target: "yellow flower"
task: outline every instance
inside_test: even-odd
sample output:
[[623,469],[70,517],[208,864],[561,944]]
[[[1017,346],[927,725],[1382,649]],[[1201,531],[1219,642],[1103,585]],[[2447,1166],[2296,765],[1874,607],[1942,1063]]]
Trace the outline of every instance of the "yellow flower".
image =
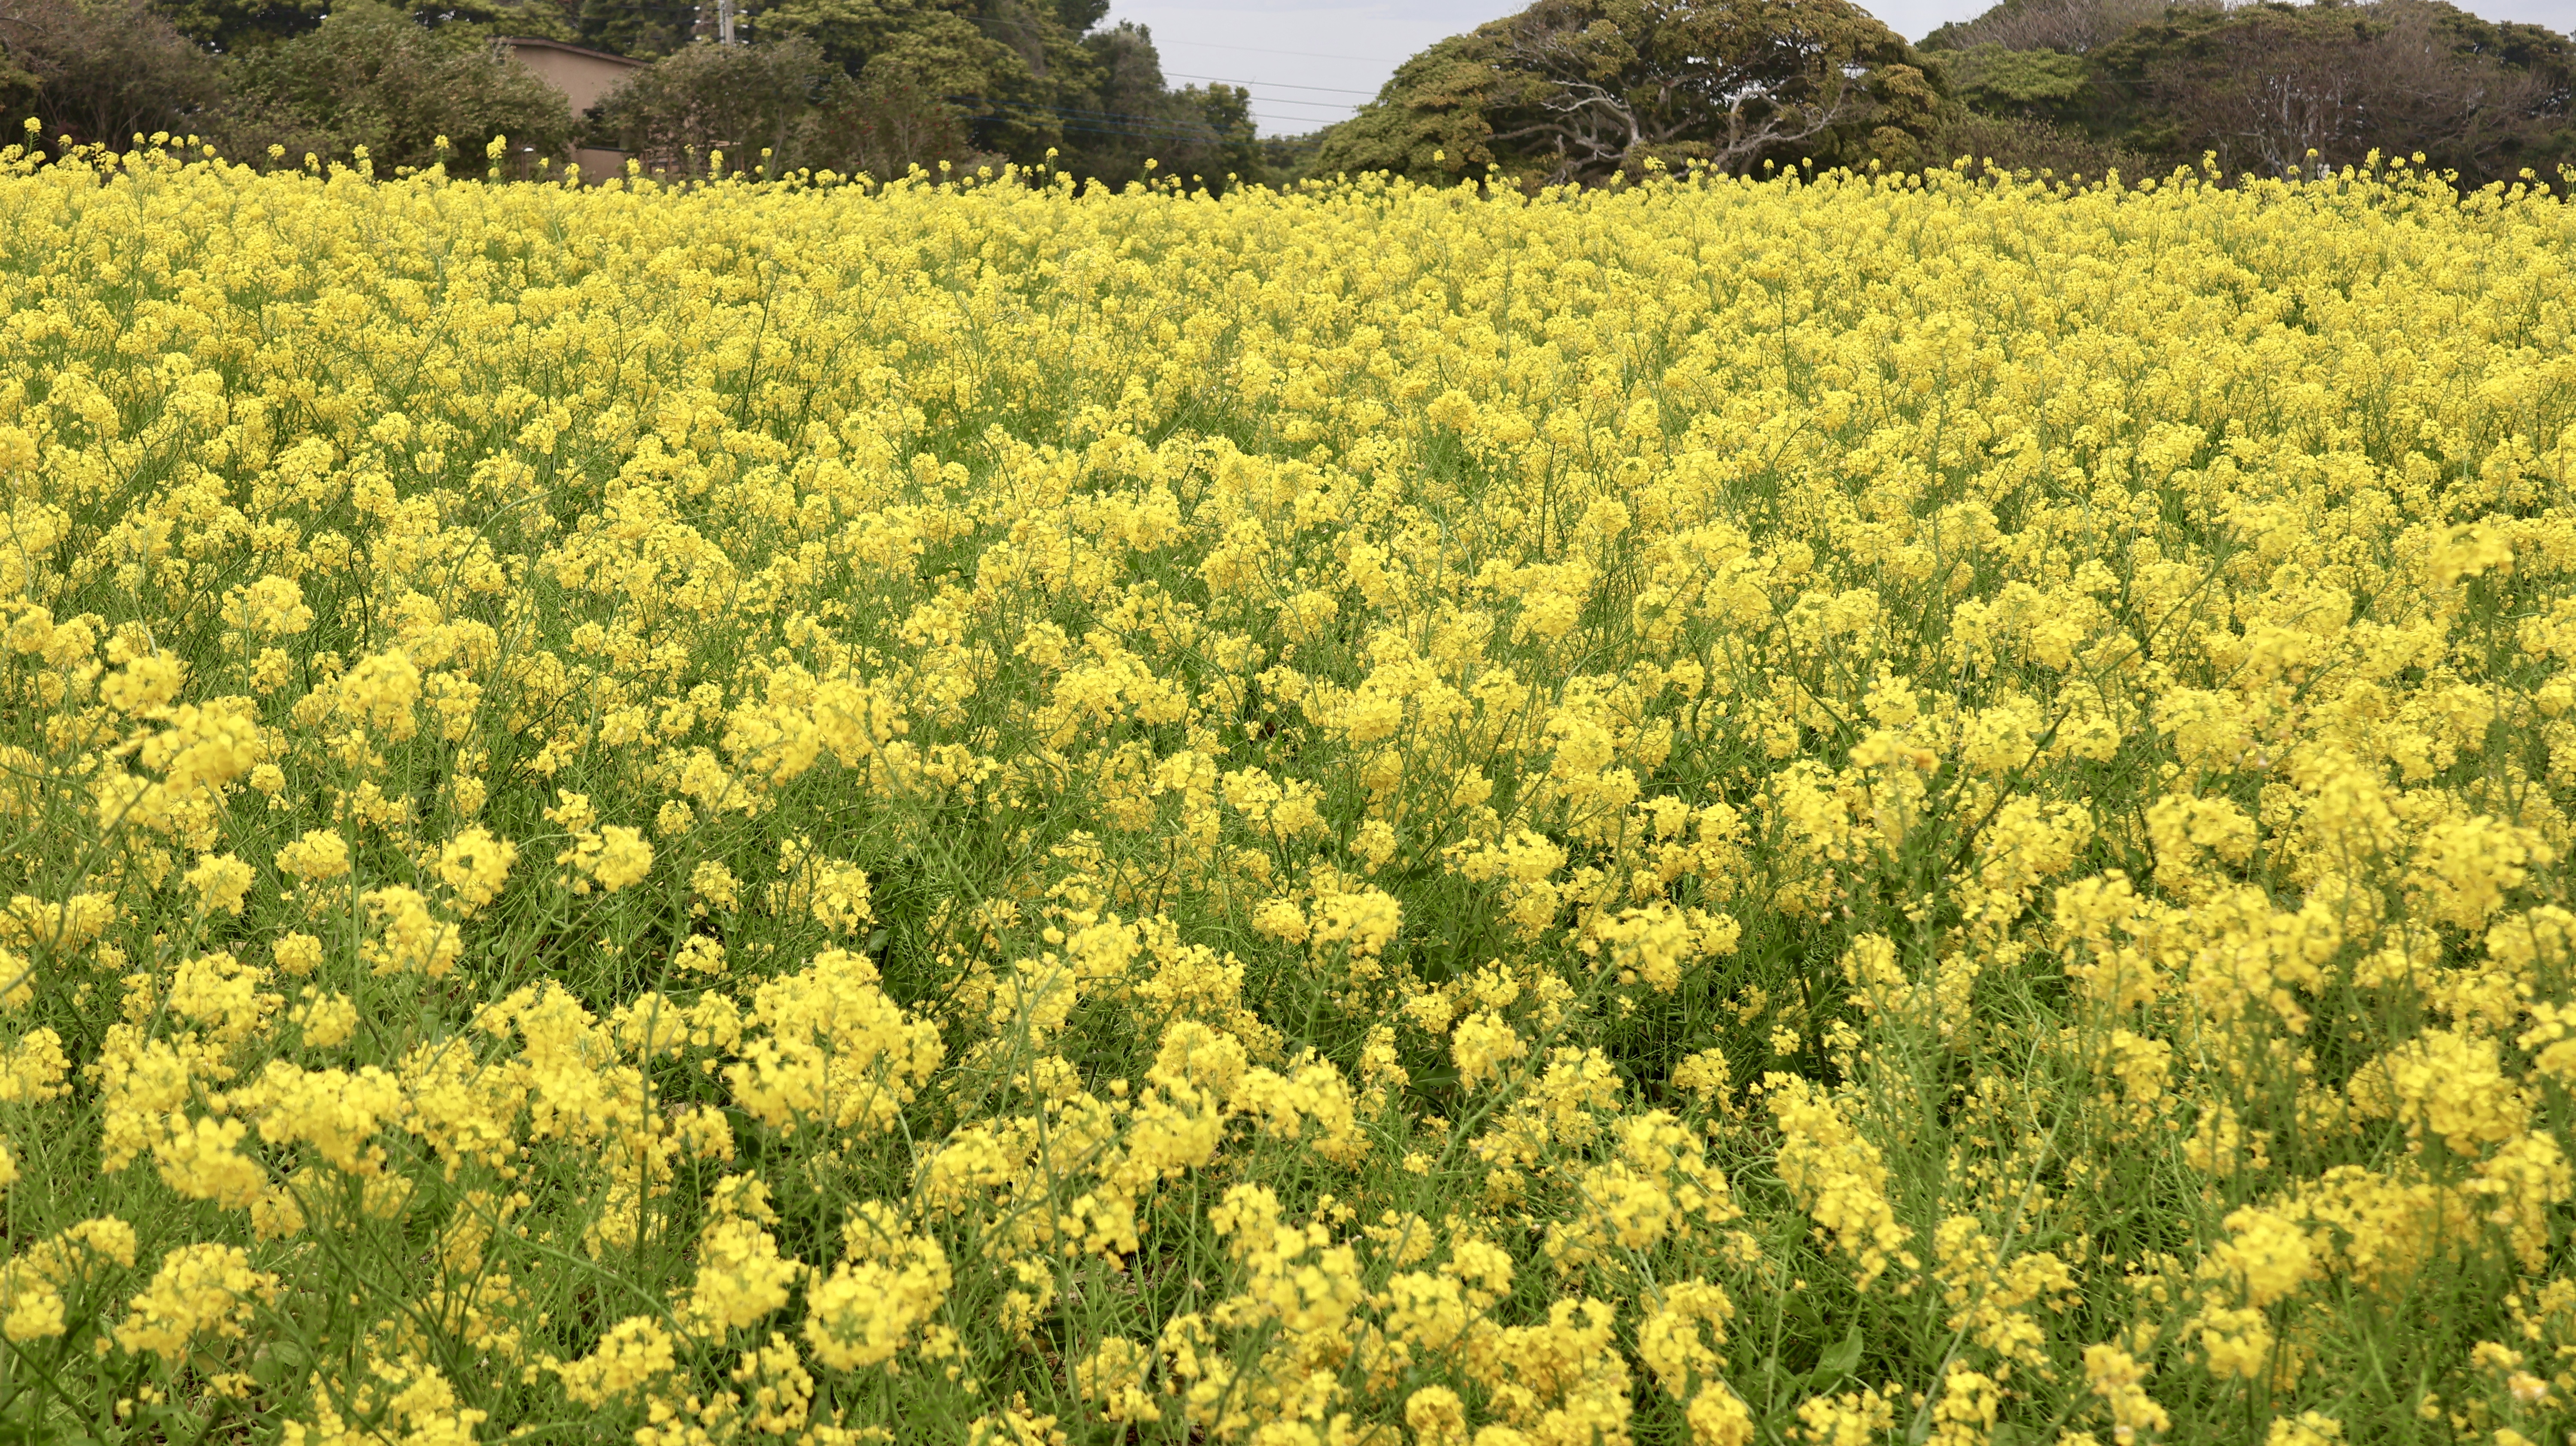
[[[2553,1278],[2576,1176],[2564,1095],[2576,1078],[2576,593],[2568,202],[2555,178],[2459,189],[2408,164],[2070,180],[1993,164],[1898,166],[1892,128],[1741,176],[1704,164],[1593,189],[1380,176],[1198,194],[1169,174],[1127,193],[976,162],[866,180],[764,162],[709,186],[641,158],[610,186],[479,184],[324,161],[266,176],[164,135],[121,158],[37,132],[0,166],[0,324],[0,1173],[19,1238],[0,1274],[0,1334],[65,1367],[59,1413],[148,1433],[173,1405],[262,1398],[296,1446],[456,1446],[577,1421],[654,1446],[956,1434],[1023,1444],[1126,1429],[1218,1443],[1969,1442],[2050,1429],[2083,1446],[2239,1436],[2264,1397],[2276,1446],[2438,1427],[2517,1443],[2565,1398],[2576,1284]],[[2373,1372],[2421,1384],[2332,1422],[2293,1398]],[[858,1199],[837,1259],[790,1257],[834,1198]],[[1912,81],[1886,66],[1865,88],[1901,121]]]
[[908,1344],[914,1331],[929,1320],[945,1301],[952,1279],[948,1256],[935,1239],[897,1235],[882,1238],[853,1231],[852,1242],[866,1252],[836,1264],[829,1275],[810,1286],[804,1333],[818,1360],[835,1370],[855,1371],[886,1363]]
[[272,958],[280,971],[295,977],[309,976],[320,965],[324,953],[321,941],[314,936],[298,932],[290,932],[281,936],[271,948]]
[[238,917],[243,911],[244,898],[256,877],[249,866],[230,854],[207,856],[185,875],[185,881],[198,893],[201,909],[210,915],[218,911]]
[[313,829],[278,850],[276,863],[281,870],[310,882],[320,882],[339,877],[349,872],[350,862],[346,843],[336,831]]
[[1451,1049],[1462,1084],[1472,1086],[1498,1077],[1504,1065],[1527,1055],[1527,1042],[1492,1010],[1483,1010],[1461,1021],[1451,1033]]
[[1073,1371],[1077,1391],[1100,1408],[1103,1418],[1113,1422],[1153,1423],[1162,1420],[1162,1412],[1147,1387],[1147,1374],[1154,1361],[1152,1353],[1124,1336],[1110,1335],[1098,1341]]
[[244,1339],[252,1314],[261,1303],[272,1303],[282,1294],[277,1275],[252,1269],[245,1253],[237,1247],[200,1243],[169,1251],[147,1288],[130,1302],[130,1316],[115,1330],[117,1344],[129,1351],[152,1351],[165,1362],[176,1363],[199,1338]]
[[637,829],[612,825],[601,829],[601,848],[590,870],[605,891],[612,893],[642,880],[650,872],[654,852]]
[[311,1424],[289,1419],[281,1436],[288,1446],[360,1446],[384,1440],[396,1428],[403,1446],[460,1446],[477,1439],[477,1428],[488,1418],[485,1412],[459,1406],[453,1384],[436,1368],[407,1353],[388,1358],[369,1351],[363,1373],[323,1391],[318,1376],[308,1397],[316,1418]]
[[272,574],[227,595],[224,616],[227,623],[236,628],[273,638],[303,633],[316,617],[306,602],[301,586],[294,580]]
[[655,1318],[638,1316],[621,1320],[606,1331],[591,1354],[569,1364],[548,1360],[548,1367],[560,1378],[566,1398],[579,1405],[601,1407],[626,1398],[672,1371],[676,1359],[672,1339]]
[[421,671],[407,653],[397,650],[372,655],[361,660],[339,683],[345,709],[353,719],[372,727],[389,740],[400,741],[412,737],[416,728],[414,707],[421,694]]
[[442,846],[437,873],[469,911],[486,906],[499,896],[508,872],[518,856],[514,842],[493,837],[485,828],[477,827],[462,832]]
[[2147,1394],[2143,1383],[2153,1369],[2111,1343],[2086,1346],[2083,1359],[2087,1382],[2111,1420],[2113,1439],[2121,1446],[2131,1446],[2143,1435],[2150,1436],[2164,1432],[2171,1425],[2170,1415]]
[[1727,1322],[1734,1318],[1734,1305],[1721,1287],[1696,1279],[1663,1287],[1661,1304],[1638,1328],[1638,1353],[1668,1394],[1678,1401],[1691,1398],[1693,1380],[1714,1380],[1721,1359],[1714,1348],[1725,1343]]
[[1771,1109],[1783,1136],[1778,1160],[1781,1177],[1801,1204],[1860,1266],[1859,1282],[1864,1288],[1893,1264],[1913,1267],[1913,1257],[1904,1249],[1913,1233],[1897,1221],[1885,1193],[1889,1175],[1882,1152],[1854,1129],[1835,1103],[1804,1079],[1776,1073],[1766,1076]]
[[131,1225],[114,1216],[85,1220],[39,1242],[0,1268],[0,1334],[18,1343],[60,1337],[67,1330],[65,1291],[78,1287],[106,1268],[129,1269],[137,1259],[137,1237]]
[[774,1238],[750,1220],[720,1220],[700,1238],[698,1275],[689,1298],[688,1315],[701,1329],[716,1331],[749,1327],[786,1304],[790,1290],[805,1270],[799,1262],[778,1255]]
[[417,971],[434,980],[442,978],[453,968],[462,951],[457,926],[436,916],[420,892],[401,885],[369,890],[361,898],[368,915],[378,928],[378,938],[361,946],[361,957],[369,961],[378,975]]

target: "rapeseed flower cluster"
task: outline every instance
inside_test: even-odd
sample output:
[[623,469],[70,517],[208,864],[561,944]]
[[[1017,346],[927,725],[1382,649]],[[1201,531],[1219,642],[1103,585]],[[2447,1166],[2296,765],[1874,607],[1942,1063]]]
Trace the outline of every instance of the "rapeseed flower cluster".
[[1528,198],[1364,180],[1285,192],[1083,191],[1046,176],[574,188],[247,171],[172,148],[0,165],[0,473],[0,1209],[0,1420],[31,1439],[723,1443],[1204,1441],[1264,1446],[2561,1439],[2575,1423],[2576,915],[2566,880],[2576,782],[2575,213],[2536,183],[2463,195],[2400,166],[2293,184],[1932,174],[1677,180]]

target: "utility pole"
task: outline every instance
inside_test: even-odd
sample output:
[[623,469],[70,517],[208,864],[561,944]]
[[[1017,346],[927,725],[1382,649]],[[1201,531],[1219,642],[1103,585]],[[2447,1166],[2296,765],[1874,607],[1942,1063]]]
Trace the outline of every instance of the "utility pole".
[[718,0],[718,13],[719,43],[725,45],[736,44],[734,0]]

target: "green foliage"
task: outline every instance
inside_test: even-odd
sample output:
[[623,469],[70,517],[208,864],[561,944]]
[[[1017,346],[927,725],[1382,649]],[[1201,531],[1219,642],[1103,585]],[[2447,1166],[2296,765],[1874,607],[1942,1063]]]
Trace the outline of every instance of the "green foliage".
[[154,8],[191,40],[218,51],[229,52],[309,32],[318,26],[329,7],[328,0],[154,0]]
[[671,54],[688,45],[705,9],[691,0],[581,0],[572,22],[574,41],[585,46],[641,59],[655,59]]
[[2164,158],[2091,135],[2077,126],[2032,116],[1996,115],[1962,106],[1950,109],[1927,147],[1935,162],[1966,160],[1997,173],[2096,180],[2115,173],[2132,180],[2151,178],[2167,167]]
[[1942,57],[1956,97],[1973,108],[1997,116],[2050,116],[2059,114],[2086,94],[2089,69],[2082,57],[2048,49],[2014,50],[1988,43]]
[[975,117],[978,144],[1029,163],[1063,142],[1062,112],[1083,106],[1089,93],[1090,67],[1078,35],[1052,12],[1015,4],[942,3],[938,0],[775,0],[754,13],[759,34],[809,38],[829,61],[865,84],[905,87],[960,107]]
[[[648,104],[641,96],[614,128],[641,131],[657,165],[685,170],[719,139],[761,135],[779,157],[792,130],[799,152],[833,168],[900,173],[907,164],[1011,159],[1033,167],[1048,163],[1116,187],[1146,175],[1149,160],[1162,175],[1251,178],[1265,173],[1245,91],[1166,87],[1149,33],[1134,24],[1102,28],[1109,0],[745,0],[737,9],[741,51],[795,44],[770,56],[688,60]],[[388,114],[455,109],[441,81],[395,86],[409,95],[373,94],[372,67],[342,46],[314,77],[315,51],[288,62],[262,58],[270,48],[312,39],[345,14],[326,0],[138,0],[203,48],[242,59],[238,105],[211,91],[207,106],[225,117],[207,124],[235,149],[344,156],[363,143],[381,160]],[[690,0],[443,0],[406,7],[417,27],[473,35],[509,34],[565,40],[639,59],[678,61],[711,36],[713,7]],[[0,97],[33,94],[34,80],[0,56]],[[410,125],[400,148],[414,165],[419,145],[438,132]],[[564,127],[522,120],[509,133],[554,138]],[[711,109],[672,113],[674,96],[695,96]],[[457,134],[487,128],[479,121],[442,127]],[[0,17],[11,4],[37,9],[38,0],[0,0]]]
[[648,170],[700,175],[707,152],[721,149],[734,157],[738,166],[750,165],[761,151],[784,152],[833,71],[813,42],[799,38],[777,43],[751,45],[692,44],[633,76],[600,106],[593,134],[638,158]]
[[2124,36],[2140,24],[2163,16],[2169,0],[2003,0],[1987,11],[1967,21],[1946,24],[1929,33],[1919,45],[1925,50],[1968,50],[1990,45],[2017,51],[2050,49],[2072,54],[2087,53]]
[[778,0],[756,11],[757,25],[764,35],[806,37],[834,64],[856,73],[872,63],[903,70],[915,81],[973,90],[988,87],[997,68],[1026,72],[1026,63],[1012,64],[1016,53],[1005,41],[987,33],[970,10],[929,0]]
[[[1107,0],[773,0],[742,9],[741,29],[758,44],[797,42],[821,69],[799,75],[769,104],[772,109],[822,104],[823,71],[848,78],[850,87],[834,91],[844,120],[865,113],[877,142],[865,171],[996,156],[1032,167],[1048,165],[1116,187],[1146,175],[1149,160],[1160,174],[1251,177],[1263,171],[1246,92],[1229,88],[1172,90],[1165,83],[1149,31],[1129,23],[1101,28]],[[629,54],[678,58],[687,46],[692,7],[585,0],[578,27],[583,42]],[[748,114],[738,88],[767,63],[744,61],[733,100],[716,107],[718,115]],[[722,131],[733,121],[704,121]],[[962,119],[963,139],[949,136]]]
[[425,168],[436,162],[439,136],[478,150],[497,134],[548,157],[566,149],[575,126],[562,94],[527,70],[495,54],[482,36],[466,28],[428,29],[378,0],[342,0],[316,30],[260,48],[236,62],[237,100],[219,135],[228,154],[254,160],[276,146],[290,165],[308,151],[322,159],[353,159],[361,146],[379,169]]
[[1938,111],[1940,93],[1903,40],[1849,0],[1721,0],[1674,5],[1644,0],[1541,0],[1527,10],[1436,46],[1402,68],[1372,105],[1326,140],[1316,162],[1323,171],[1389,170],[1419,176],[1475,172],[1491,165],[1522,181],[1595,184],[1655,167],[1703,166],[1741,174],[1771,164],[1911,164]]
[[1318,131],[1290,136],[1263,137],[1258,141],[1264,178],[1268,184],[1283,188],[1290,187],[1314,174],[1315,160],[1327,132]]
[[124,145],[137,133],[190,130],[222,91],[214,63],[139,0],[0,0],[0,102],[9,121],[31,116],[43,122],[43,136]]
[[883,177],[902,174],[909,166],[972,165],[992,160],[972,150],[960,112],[897,77],[855,82],[807,38],[750,45],[692,44],[638,73],[601,105],[593,130],[596,137],[628,152],[652,173],[670,176],[704,176],[715,153],[724,152],[729,169],[776,175],[800,168]]
[[[310,33],[345,8],[328,0],[148,0],[152,7],[201,45],[222,53],[245,53],[277,41]],[[428,27],[460,26],[482,32],[574,40],[583,8],[609,5],[612,0],[411,0],[400,6],[417,22]],[[635,0],[614,0],[615,9],[635,9]]]
[[2233,8],[2146,0],[2008,0],[1971,21],[1941,29],[1925,39],[1968,111],[1992,121],[2016,121],[2009,150],[2070,157],[2091,147],[2149,157],[2158,169],[2211,157],[2223,174],[2283,175],[2306,166],[2357,166],[2371,154],[2413,156],[2470,184],[2514,179],[2527,169],[2545,178],[2576,156],[2576,119],[2569,102],[2576,85],[2576,40],[2539,26],[2486,21],[2441,0],[2392,0],[2296,6],[2273,0]]
[[899,81],[856,82],[843,75],[829,80],[801,127],[786,165],[883,178],[904,175],[913,165],[932,171],[945,164],[961,168],[987,166],[1003,158],[973,149],[968,129],[956,110]]
[[1378,98],[1344,122],[1326,131],[1312,160],[1313,169],[1321,175],[1383,171],[1420,178],[1482,172],[1487,165],[1500,163],[1490,143],[1494,130],[1488,115],[1500,77],[1480,32],[1447,38],[1406,61],[1381,90]]
[[1265,178],[1268,170],[1250,111],[1248,90],[1228,85],[1168,88],[1149,29],[1128,21],[1087,34],[1082,41],[1092,80],[1088,93],[1059,116],[1064,138],[1056,167],[1115,189],[1153,176],[1201,178],[1211,189],[1224,190],[1229,176],[1245,182]]
[[2214,151],[2222,171],[2278,175],[2312,162],[2334,167],[2361,163],[2369,153],[2424,154],[2428,163],[2472,183],[2511,178],[2527,167],[2545,174],[2576,156],[2576,119],[2570,115],[2569,91],[2576,78],[2576,42],[2538,26],[2490,23],[2440,0],[2380,0],[2372,4],[2302,7],[2267,1],[2233,10],[2175,9],[2101,50],[2093,62],[2104,129],[2138,146],[2193,160]]
[[1178,104],[1192,110],[1213,135],[1201,151],[1182,150],[1174,164],[1174,174],[1201,174],[1213,185],[1221,171],[1248,183],[1262,179],[1266,156],[1256,140],[1256,127],[1250,111],[1250,92],[1244,87],[1215,84],[1185,87],[1173,95]]

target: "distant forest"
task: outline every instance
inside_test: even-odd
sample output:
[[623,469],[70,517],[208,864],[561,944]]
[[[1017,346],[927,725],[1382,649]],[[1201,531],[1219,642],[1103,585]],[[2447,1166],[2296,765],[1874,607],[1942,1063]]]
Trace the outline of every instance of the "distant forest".
[[[715,44],[716,6],[660,0],[453,0],[401,9],[378,0],[0,0],[0,108],[38,119],[45,145],[189,134],[256,166],[368,163],[384,174],[446,161],[455,174],[482,174],[490,136],[549,158],[579,144],[624,152],[667,174],[701,174],[719,152],[736,168],[899,175],[911,167],[1046,167],[1117,188],[1152,177],[1211,187],[1369,172],[1519,185],[1606,184],[1664,169],[1924,168],[1969,158],[2035,174],[2134,177],[2206,162],[2227,176],[2284,176],[2382,158],[2415,159],[2470,186],[2530,179],[2556,184],[2576,157],[2576,38],[2537,25],[2488,22],[2442,0],[2011,0],[1911,45],[1851,0],[1545,0],[1416,54],[1348,121],[1302,137],[1258,137],[1242,87],[1170,84],[1144,27],[1106,23],[1109,0],[742,0],[732,44]],[[543,37],[652,63],[587,115],[492,47],[495,36]]]
[[[45,141],[128,143],[135,134],[197,134],[228,157],[258,164],[350,163],[361,147],[380,174],[437,163],[440,136],[472,154],[447,160],[455,174],[482,174],[482,148],[495,133],[550,156],[578,143],[634,152],[658,168],[697,170],[719,149],[737,166],[802,169],[901,174],[908,165],[1048,165],[1117,187],[1156,171],[1222,185],[1263,172],[1246,91],[1233,86],[1168,86],[1150,33],[1135,24],[1103,24],[1110,0],[746,0],[737,7],[734,45],[715,44],[718,6],[657,0],[448,0],[399,8],[377,0],[0,0],[0,113],[40,119]],[[573,115],[558,92],[493,51],[495,36],[541,37],[655,63],[593,114]]]

